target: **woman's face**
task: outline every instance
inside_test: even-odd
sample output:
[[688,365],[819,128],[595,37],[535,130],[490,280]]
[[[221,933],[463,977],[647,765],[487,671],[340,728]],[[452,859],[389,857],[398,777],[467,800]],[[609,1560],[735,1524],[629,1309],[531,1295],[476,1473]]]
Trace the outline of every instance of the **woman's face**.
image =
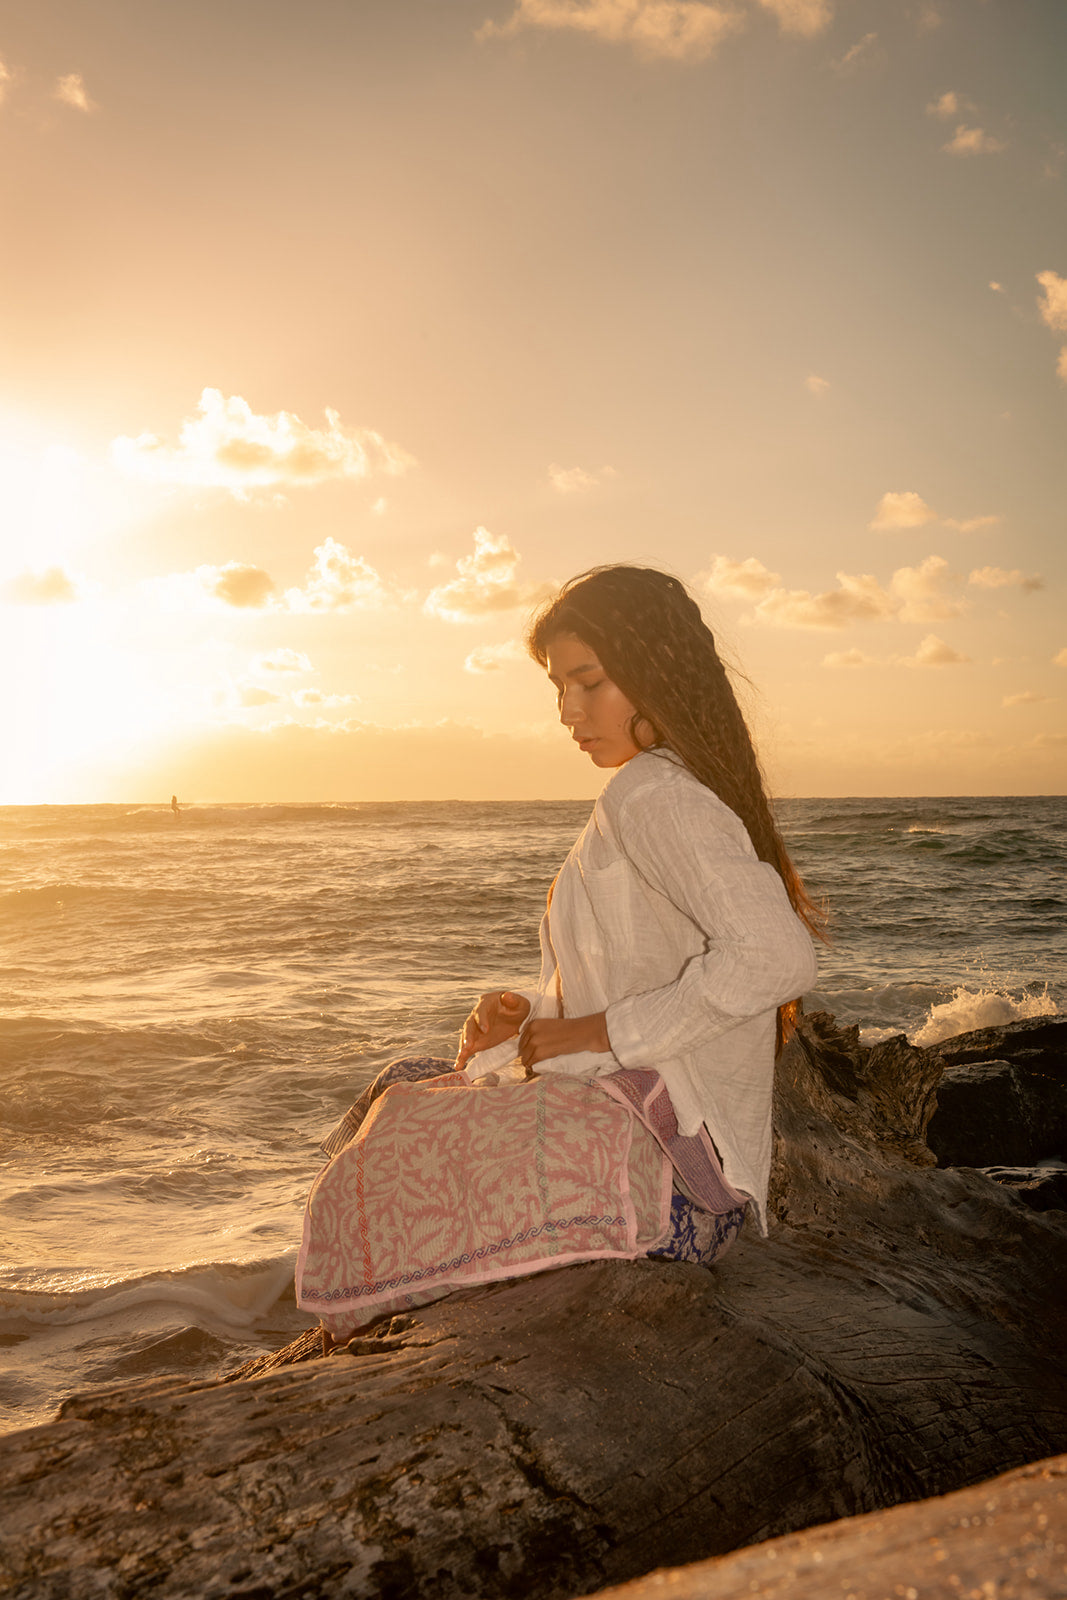
[[572,738],[598,767],[610,768],[622,766],[640,751],[640,747],[634,740],[631,728],[637,710],[607,675],[594,651],[573,634],[560,634],[549,643],[546,654],[546,665],[550,680],[556,689],[561,723],[570,729]]

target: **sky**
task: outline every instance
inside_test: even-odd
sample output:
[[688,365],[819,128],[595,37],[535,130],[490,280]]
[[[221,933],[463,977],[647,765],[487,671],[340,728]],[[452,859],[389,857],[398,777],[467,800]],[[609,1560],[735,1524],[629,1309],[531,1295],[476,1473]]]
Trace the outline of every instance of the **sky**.
[[774,793],[784,796],[1064,793],[1067,764],[1067,539],[1067,5],[1043,0],[302,0],[37,0],[0,5],[0,704],[0,803],[587,798],[604,780],[558,728],[552,691],[520,645],[529,610],[556,584],[599,562],[630,561],[666,568],[689,582],[731,663]]

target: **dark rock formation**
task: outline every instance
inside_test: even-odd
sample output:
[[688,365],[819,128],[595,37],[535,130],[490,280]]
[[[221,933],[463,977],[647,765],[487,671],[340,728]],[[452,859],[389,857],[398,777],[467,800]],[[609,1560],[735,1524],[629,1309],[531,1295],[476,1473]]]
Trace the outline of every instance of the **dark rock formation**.
[[923,1139],[944,1058],[893,1039],[868,1051],[826,1017],[811,1017],[780,1061],[772,1239],[745,1238],[714,1272],[664,1262],[592,1263],[464,1293],[366,1332],[328,1359],[311,1358],[315,1343],[252,1364],[250,1379],[217,1384],[157,1380],[68,1403],[55,1423],[6,1438],[0,1477],[5,1513],[0,1590],[21,1598],[101,1596],[371,1596],[386,1600],[569,1596],[822,1522],[948,1491],[1067,1448],[1067,1378],[1061,1356],[1067,1331],[1067,1216],[1033,1211],[980,1172],[938,1169]]
[[943,1042],[930,1053],[946,1067],[938,1088],[938,1107],[928,1126],[928,1143],[942,1166],[1031,1165],[1043,1159],[1067,1155],[1067,1018],[1025,1019],[1002,1028],[980,1030]]
[[960,1600],[961,1596],[1000,1600],[1063,1600],[1067,1592],[1067,1456],[1062,1455],[1001,1476],[978,1487],[809,1530],[707,1562],[656,1573],[601,1593],[597,1600],[747,1600],[827,1600],[919,1596],[924,1600]]

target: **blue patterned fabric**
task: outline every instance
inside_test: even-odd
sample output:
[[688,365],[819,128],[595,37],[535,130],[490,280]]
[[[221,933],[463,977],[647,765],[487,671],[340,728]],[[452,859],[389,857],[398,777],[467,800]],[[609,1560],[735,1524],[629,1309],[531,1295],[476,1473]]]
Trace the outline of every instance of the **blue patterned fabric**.
[[[740,1233],[747,1210],[741,1207],[721,1214],[703,1210],[682,1193],[675,1191],[672,1198],[668,1235],[663,1243],[648,1252],[649,1257],[675,1260],[709,1267],[725,1254]],[[398,1059],[385,1067],[348,1111],[320,1147],[331,1158],[351,1142],[374,1100],[393,1084],[437,1077],[451,1070],[453,1063],[447,1058],[425,1056]]]

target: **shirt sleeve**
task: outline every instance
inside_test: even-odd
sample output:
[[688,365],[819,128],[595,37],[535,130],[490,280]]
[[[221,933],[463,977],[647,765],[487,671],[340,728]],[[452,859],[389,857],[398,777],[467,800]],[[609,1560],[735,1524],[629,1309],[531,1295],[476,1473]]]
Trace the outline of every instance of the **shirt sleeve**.
[[797,997],[816,979],[816,964],[811,938],[792,908],[778,872],[756,857],[742,823],[712,792],[682,773],[651,782],[628,794],[612,820],[619,846],[646,883],[673,903],[701,932],[706,948],[687,962],[674,982],[620,999],[606,1009],[606,1022],[613,1053],[623,1066],[636,1066],[687,1053],[741,1023]]

